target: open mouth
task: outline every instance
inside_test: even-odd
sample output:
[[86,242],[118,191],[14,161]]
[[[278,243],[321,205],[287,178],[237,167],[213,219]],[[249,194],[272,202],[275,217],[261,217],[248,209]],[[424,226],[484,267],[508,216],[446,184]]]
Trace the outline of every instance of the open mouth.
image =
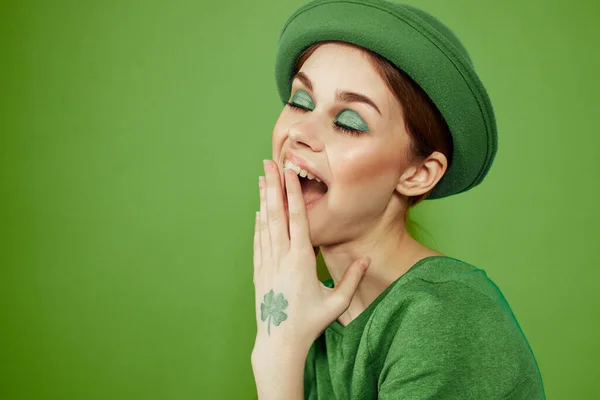
[[324,197],[328,190],[327,185],[322,182],[320,182],[299,176],[299,180],[301,185],[304,201],[307,206],[310,204],[316,203],[319,200]]
[[[325,183],[298,176],[301,186],[304,202],[307,208],[313,205],[323,198],[327,194],[328,188]],[[286,191],[284,200],[286,209],[288,208],[287,201],[287,193]]]

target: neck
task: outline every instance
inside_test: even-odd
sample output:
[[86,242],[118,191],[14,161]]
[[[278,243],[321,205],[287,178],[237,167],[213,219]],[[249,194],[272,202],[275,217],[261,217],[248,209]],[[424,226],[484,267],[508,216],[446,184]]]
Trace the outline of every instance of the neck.
[[441,254],[423,245],[410,236],[403,222],[393,224],[394,229],[382,227],[375,227],[364,235],[354,241],[325,246],[320,248],[325,263],[335,285],[339,283],[349,265],[356,260],[365,256],[370,257],[371,262],[352,299],[349,308],[337,319],[344,327],[361,313],[392,283],[405,273],[419,260],[428,256]]

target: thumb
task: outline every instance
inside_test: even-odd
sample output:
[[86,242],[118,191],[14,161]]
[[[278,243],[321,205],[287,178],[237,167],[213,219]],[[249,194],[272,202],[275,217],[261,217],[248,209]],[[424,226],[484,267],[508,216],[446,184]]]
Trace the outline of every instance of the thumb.
[[343,308],[340,312],[341,315],[348,307],[353,296],[371,261],[370,257],[364,257],[352,263],[345,272],[340,282],[335,289],[333,296],[338,303],[338,306]]

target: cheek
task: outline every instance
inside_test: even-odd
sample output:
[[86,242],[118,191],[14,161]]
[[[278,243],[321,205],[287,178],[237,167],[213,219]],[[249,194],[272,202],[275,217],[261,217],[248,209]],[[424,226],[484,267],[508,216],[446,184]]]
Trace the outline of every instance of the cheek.
[[385,183],[386,185],[398,176],[400,164],[400,152],[396,151],[389,151],[390,146],[382,144],[377,144],[369,146],[367,145],[348,150],[343,153],[338,161],[334,163],[338,172],[336,181],[344,185],[358,185],[363,188],[367,186],[371,187]]

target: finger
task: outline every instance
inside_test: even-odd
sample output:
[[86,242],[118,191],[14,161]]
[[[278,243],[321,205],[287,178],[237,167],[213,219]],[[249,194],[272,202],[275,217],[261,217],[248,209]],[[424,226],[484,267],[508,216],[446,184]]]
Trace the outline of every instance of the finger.
[[268,227],[270,234],[271,251],[274,256],[281,254],[289,249],[288,224],[284,208],[283,197],[283,191],[280,180],[280,173],[278,165],[272,160],[265,160],[266,195],[267,215]]
[[285,175],[289,217],[290,246],[301,249],[312,247],[310,239],[308,219],[300,182],[297,173],[292,170],[286,170]]
[[266,188],[265,177],[261,176],[259,179],[260,193],[260,210],[259,215],[260,227],[259,225],[260,235],[261,257],[262,262],[269,260],[271,256],[270,235],[268,227],[267,215],[266,202]]
[[[333,291],[331,295],[333,303],[334,303],[333,308],[338,312],[337,316],[341,315],[349,306],[352,298],[370,263],[370,259],[368,257],[365,259],[361,259],[354,262],[347,268],[340,282]],[[361,266],[361,262],[366,261],[366,267]]]
[[257,278],[260,272],[261,264],[261,257],[260,234],[260,213],[258,210],[255,214],[254,244],[253,246],[254,254],[254,260],[253,258],[254,266],[254,275],[253,282],[256,283]]

